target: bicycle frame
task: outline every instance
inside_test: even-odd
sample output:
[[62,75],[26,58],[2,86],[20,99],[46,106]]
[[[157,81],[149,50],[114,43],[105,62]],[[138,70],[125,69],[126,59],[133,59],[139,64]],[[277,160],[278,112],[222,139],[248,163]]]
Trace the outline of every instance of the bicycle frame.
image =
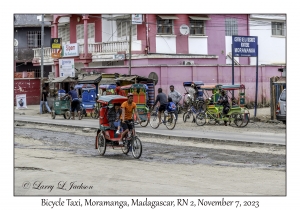
[[[176,121],[177,121],[176,119],[175,112],[168,112],[168,115],[166,116],[163,111],[161,114],[165,115],[163,117],[163,124],[170,130],[174,129],[176,125]],[[152,121],[154,121],[158,120],[158,107],[156,107],[154,112],[154,110],[151,111],[151,114],[150,119],[152,115],[153,116],[154,116],[150,122],[151,127],[155,129],[159,127],[160,123],[159,121],[155,127],[152,123]],[[170,124],[170,125],[168,124],[169,122]],[[167,118],[169,119],[166,119]]]

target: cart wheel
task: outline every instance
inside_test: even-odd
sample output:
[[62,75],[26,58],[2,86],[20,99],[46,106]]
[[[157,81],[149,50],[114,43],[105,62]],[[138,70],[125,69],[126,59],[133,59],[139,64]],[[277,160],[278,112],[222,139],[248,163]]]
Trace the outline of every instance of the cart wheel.
[[53,110],[52,109],[51,114],[52,119],[55,119],[55,111]]
[[103,156],[105,154],[106,148],[106,140],[101,131],[98,135],[98,150],[100,155]]
[[135,137],[132,141],[132,154],[134,158],[139,159],[142,153],[142,144],[139,138],[137,137]]
[[157,113],[155,110],[152,110],[151,114],[150,112],[150,126],[155,129],[159,127],[159,121]]
[[176,117],[174,113],[170,113],[167,118],[166,121],[166,127],[170,130],[174,129],[176,124]]
[[201,112],[197,114],[195,118],[196,123],[198,126],[202,126],[206,124],[206,120],[207,116],[206,118],[206,113]]
[[70,111],[66,111],[65,115],[65,119],[70,119],[71,118],[71,114]]
[[123,147],[121,147],[123,153],[127,155],[129,151],[129,145],[128,144],[124,144]]

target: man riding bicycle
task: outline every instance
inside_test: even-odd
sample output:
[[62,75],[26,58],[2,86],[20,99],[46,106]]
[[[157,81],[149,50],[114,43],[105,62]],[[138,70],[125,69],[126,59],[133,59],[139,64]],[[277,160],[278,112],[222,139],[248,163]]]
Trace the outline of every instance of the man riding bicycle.
[[123,131],[121,135],[121,139],[125,138],[124,137],[128,132],[128,131],[132,129],[132,125],[129,123],[126,122],[133,122],[133,111],[134,111],[136,115],[139,122],[141,121],[137,111],[137,107],[135,102],[133,102],[133,95],[132,93],[128,93],[127,98],[128,96],[128,100],[122,103],[121,108],[122,109],[121,122],[122,122],[121,125],[123,129]]
[[159,101],[160,105],[158,110],[158,114],[159,124],[163,123],[162,122],[161,119],[161,114],[166,110],[168,102],[167,97],[165,93],[162,93],[162,88],[158,88],[158,94],[156,98],[156,100],[153,106],[154,108]]

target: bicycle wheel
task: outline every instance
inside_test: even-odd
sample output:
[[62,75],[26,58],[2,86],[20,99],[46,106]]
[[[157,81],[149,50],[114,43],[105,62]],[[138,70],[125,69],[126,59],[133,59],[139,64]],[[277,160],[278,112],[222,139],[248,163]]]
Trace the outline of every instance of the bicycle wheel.
[[121,147],[123,153],[127,155],[129,151],[129,144],[127,141],[127,144],[124,144],[123,147]]
[[198,126],[202,126],[206,124],[206,114],[202,112],[201,112],[197,114],[195,118],[196,122],[196,123]]
[[131,143],[132,149],[132,154],[134,158],[139,159],[141,157],[142,151],[142,144],[140,140],[136,135],[135,137],[132,141],[132,145]]
[[153,111],[150,116],[150,126],[155,129],[159,127],[159,121],[158,117],[157,112]]
[[217,123],[217,119],[216,121],[217,117],[216,114],[207,113],[206,116],[206,117],[208,120],[208,124],[213,125],[215,125]]
[[142,127],[146,127],[147,126],[149,122],[149,117],[147,113],[146,118],[146,119],[141,120],[140,124]]
[[239,114],[239,119],[241,122],[239,125],[235,124],[239,127],[243,127],[247,126],[250,120],[250,114],[248,110],[247,109],[248,113],[247,112],[243,114]]
[[176,124],[176,120],[175,120],[176,118],[174,113],[170,113],[167,117],[166,120],[166,124],[165,124],[168,129],[171,130],[175,128]]
[[194,122],[194,117],[191,111],[188,111],[184,113],[183,116],[183,122]]
[[102,133],[101,131],[98,135],[98,150],[100,155],[103,156],[105,154],[106,148],[106,140],[103,134]]

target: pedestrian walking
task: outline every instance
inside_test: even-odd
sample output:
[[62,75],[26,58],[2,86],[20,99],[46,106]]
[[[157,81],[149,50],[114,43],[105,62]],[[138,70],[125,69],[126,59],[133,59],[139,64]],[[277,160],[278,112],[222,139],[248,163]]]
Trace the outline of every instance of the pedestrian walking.
[[49,93],[48,92],[45,87],[43,87],[41,99],[40,104],[40,114],[43,114],[43,105],[44,103],[47,110],[49,114],[50,112],[51,114],[51,111],[48,105],[47,98]]
[[177,108],[175,112],[176,120],[178,119],[178,110],[179,102],[181,101],[182,97],[182,96],[179,92],[174,89],[174,85],[170,85],[170,94],[169,92],[168,97],[170,97],[175,104]]

